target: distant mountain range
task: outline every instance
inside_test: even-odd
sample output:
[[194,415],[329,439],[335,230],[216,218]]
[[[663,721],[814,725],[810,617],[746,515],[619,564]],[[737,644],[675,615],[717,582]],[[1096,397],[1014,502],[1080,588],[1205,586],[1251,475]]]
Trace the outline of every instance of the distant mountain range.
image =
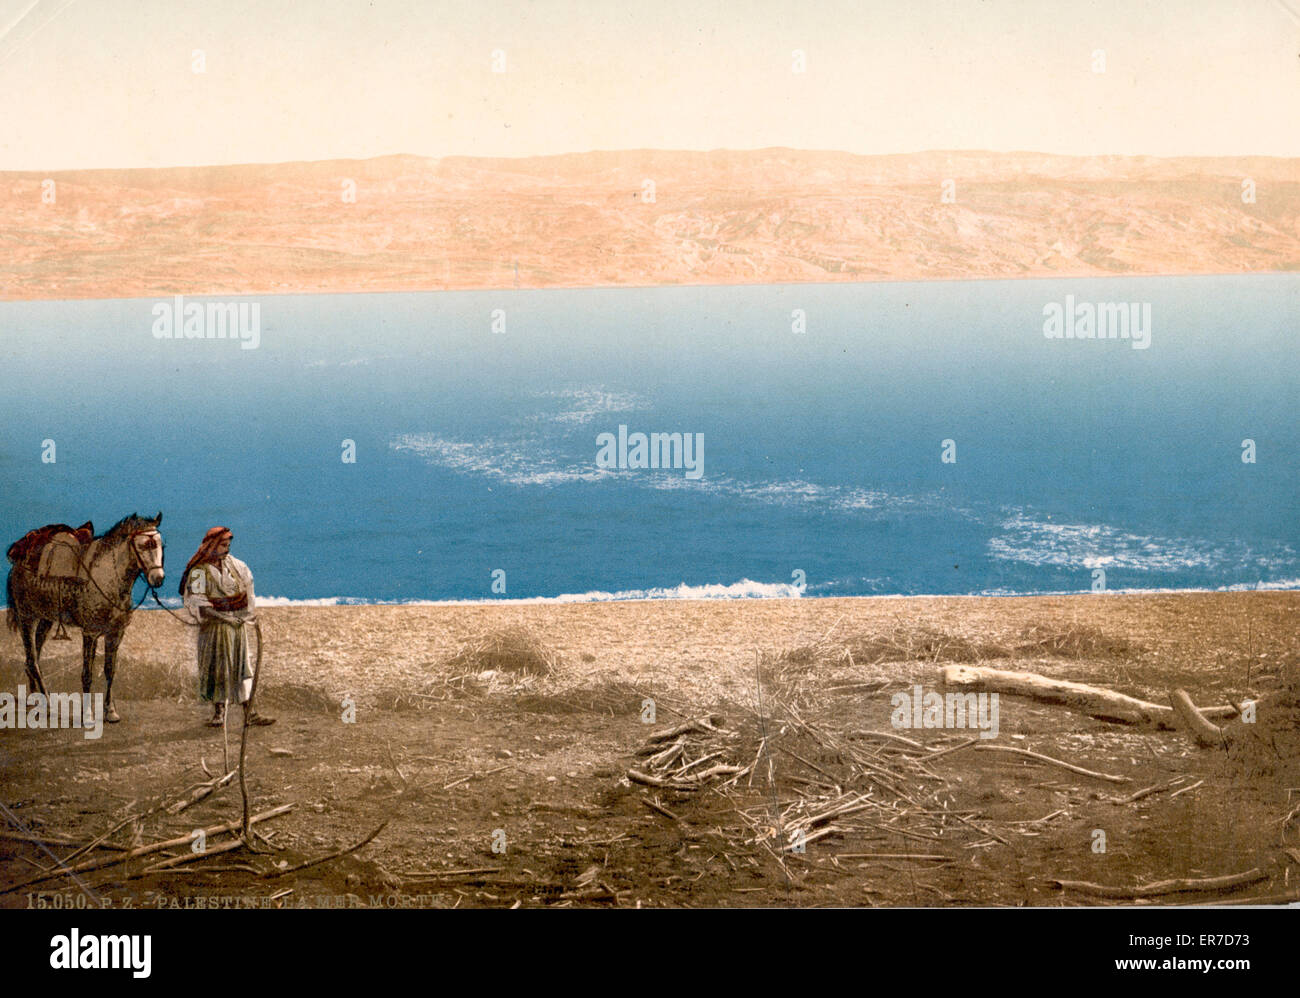
[[1101,157],[963,151],[874,156],[774,148],[751,151],[619,151],[518,159],[387,157],[373,159],[189,168],[0,173],[0,299],[147,297],[170,295],[762,283],[1257,272],[1300,270],[1300,159]]

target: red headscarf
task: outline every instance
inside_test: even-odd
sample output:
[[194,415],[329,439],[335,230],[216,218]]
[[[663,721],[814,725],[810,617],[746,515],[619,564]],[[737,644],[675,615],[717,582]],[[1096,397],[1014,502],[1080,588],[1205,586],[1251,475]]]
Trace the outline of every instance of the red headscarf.
[[185,592],[185,588],[192,569],[201,564],[218,560],[215,554],[216,549],[223,539],[234,536],[229,528],[222,526],[214,526],[207,531],[196,552],[190,559],[182,575],[179,592],[183,596]]

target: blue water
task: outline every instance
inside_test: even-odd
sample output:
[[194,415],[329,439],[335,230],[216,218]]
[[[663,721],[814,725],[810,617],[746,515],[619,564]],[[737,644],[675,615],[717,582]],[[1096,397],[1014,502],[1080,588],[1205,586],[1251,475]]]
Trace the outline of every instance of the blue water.
[[[94,521],[101,531],[125,513],[163,511],[170,582],[208,525],[227,524],[264,597],[371,601],[493,599],[492,570],[505,570],[505,599],[612,594],[787,595],[804,575],[805,595],[1027,593],[1089,590],[1100,567],[1108,589],[1300,587],[1300,518],[1297,513],[1300,275],[1229,277],[261,297],[260,343],[155,339],[151,300],[0,303],[1,540],[48,521]],[[1079,301],[1152,303],[1151,343],[1045,339],[1042,308],[1070,293]],[[596,467],[597,434],[640,431],[704,434],[704,477],[691,481],[682,470],[607,470]],[[806,313],[807,333],[791,332],[792,310]],[[341,461],[343,439],[356,441],[356,463]],[[956,463],[940,460],[943,440],[956,442]],[[1244,439],[1255,440],[1256,463],[1242,463]],[[494,309],[504,309],[506,332],[491,332]],[[55,463],[40,460],[45,439],[56,441]]]

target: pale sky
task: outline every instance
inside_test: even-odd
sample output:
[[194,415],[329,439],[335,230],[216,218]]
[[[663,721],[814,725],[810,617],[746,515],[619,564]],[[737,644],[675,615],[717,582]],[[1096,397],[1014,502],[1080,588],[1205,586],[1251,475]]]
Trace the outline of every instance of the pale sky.
[[[173,166],[369,157],[389,154],[523,156],[607,149],[748,149],[777,146],[873,154],[955,149],[1091,154],[1300,156],[1300,0],[950,0],[644,0],[455,0],[232,0],[0,0],[0,169],[54,170],[99,167]],[[806,72],[791,72],[796,48],[806,54]],[[493,50],[505,52],[505,73],[492,72]],[[191,69],[195,49],[202,50],[206,72]],[[1104,50],[1105,72],[1094,72],[1094,50]]]

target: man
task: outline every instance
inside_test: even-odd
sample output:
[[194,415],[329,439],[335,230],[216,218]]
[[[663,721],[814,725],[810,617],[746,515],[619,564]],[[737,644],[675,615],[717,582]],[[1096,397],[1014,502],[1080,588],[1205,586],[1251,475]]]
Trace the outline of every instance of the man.
[[246,564],[229,554],[233,533],[227,528],[218,526],[208,530],[183,574],[180,589],[186,607],[199,620],[198,653],[199,694],[202,701],[214,703],[214,714],[208,725],[215,727],[224,727],[226,706],[233,698],[244,705],[246,725],[270,725],[275,719],[258,714],[250,705],[253,675],[249,660],[245,625],[253,622],[255,602],[252,574]]

